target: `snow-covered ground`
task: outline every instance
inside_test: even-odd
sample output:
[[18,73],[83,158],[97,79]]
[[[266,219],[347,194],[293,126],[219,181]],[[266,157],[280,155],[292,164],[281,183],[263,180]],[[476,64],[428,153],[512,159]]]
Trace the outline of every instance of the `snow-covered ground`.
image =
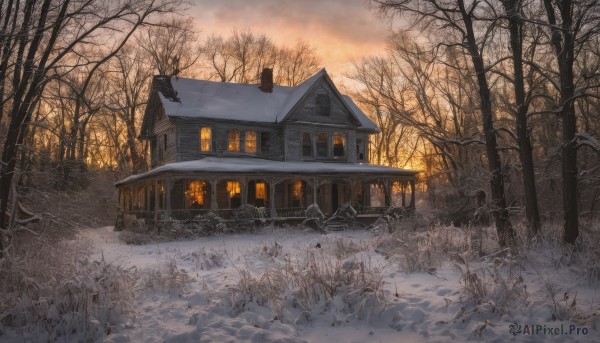
[[[128,268],[135,267],[140,278],[139,296],[127,321],[112,328],[104,338],[105,342],[445,342],[452,341],[595,342],[599,340],[600,294],[598,284],[580,277],[581,273],[557,251],[544,256],[534,254],[525,261],[511,260],[511,256],[497,255],[467,259],[465,255],[442,251],[450,245],[461,247],[461,231],[453,228],[439,228],[438,232],[407,233],[403,235],[376,234],[370,231],[354,230],[322,234],[299,228],[266,228],[257,233],[221,235],[194,240],[133,246],[123,244],[110,226],[83,232],[81,239],[91,240],[94,251],[92,257]],[[522,332],[514,336],[510,331],[511,325]],[[410,248],[409,241],[421,243]]]

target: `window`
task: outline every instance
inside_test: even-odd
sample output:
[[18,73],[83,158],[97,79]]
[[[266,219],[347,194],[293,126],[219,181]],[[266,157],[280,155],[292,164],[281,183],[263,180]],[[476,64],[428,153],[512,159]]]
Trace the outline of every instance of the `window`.
[[312,145],[312,141],[311,134],[305,131],[302,135],[302,156],[307,157],[312,157],[313,153]]
[[227,181],[226,187],[227,191],[229,194],[230,198],[239,197],[241,192],[240,185],[241,184],[237,181]]
[[328,134],[326,133],[319,133],[318,132],[316,141],[317,157],[327,157],[328,155]]
[[165,209],[166,207],[166,196],[165,181],[160,179],[157,183],[158,199],[159,199],[158,206],[159,209]]
[[207,195],[208,188],[208,184],[203,181],[187,181],[187,188],[185,193],[186,201],[186,208],[204,208],[206,204],[205,203]]
[[164,139],[164,150],[167,151],[167,147],[168,139],[166,134],[163,135]]
[[317,94],[316,101],[317,108],[317,112],[319,115],[328,116],[330,115],[330,98],[328,94]]
[[333,156],[336,157],[344,157],[345,155],[345,148],[346,142],[345,144],[346,139],[345,135],[339,133],[335,133],[333,136]]
[[258,200],[266,200],[266,186],[264,182],[257,182],[255,185],[255,198]]
[[240,152],[240,131],[237,129],[230,129],[228,135],[228,151]]
[[257,135],[256,131],[249,130],[245,132],[245,152],[250,153],[256,153],[257,151]]
[[261,153],[265,154],[269,152],[270,142],[270,133],[268,132],[261,132],[260,140],[261,148]]
[[212,151],[212,129],[209,127],[202,127],[200,130],[200,151],[206,151],[204,152]]
[[362,139],[357,139],[356,142],[356,152],[357,160],[360,161],[364,161],[365,159],[365,147],[364,140]]

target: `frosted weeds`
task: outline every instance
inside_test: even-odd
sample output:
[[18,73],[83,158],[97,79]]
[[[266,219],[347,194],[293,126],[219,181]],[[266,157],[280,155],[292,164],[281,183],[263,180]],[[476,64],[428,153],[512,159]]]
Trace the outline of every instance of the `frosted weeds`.
[[[137,277],[134,288],[139,288],[130,308],[111,319],[87,321],[86,337],[116,342],[131,340],[150,342],[209,342],[220,341],[243,342],[306,342],[357,341],[406,342],[462,340],[501,342],[512,339],[508,329],[512,323],[554,325],[585,325],[590,330],[598,330],[600,309],[597,271],[598,266],[597,249],[590,244],[582,244],[574,250],[561,246],[553,230],[511,251],[498,249],[493,239],[493,228],[483,228],[480,233],[459,228],[436,226],[424,231],[402,230],[376,236],[370,231],[344,231],[326,235],[298,229],[270,229],[251,234],[238,234],[204,238],[197,240],[130,246],[122,244],[108,227],[85,233],[104,254],[106,264]],[[560,341],[594,341],[591,336],[562,336]],[[85,323],[71,315],[62,316],[65,323]],[[482,245],[474,246],[474,237],[483,239]],[[531,341],[544,341],[544,336],[531,337]],[[92,259],[101,257],[100,250]],[[63,332],[62,337],[74,337]]]

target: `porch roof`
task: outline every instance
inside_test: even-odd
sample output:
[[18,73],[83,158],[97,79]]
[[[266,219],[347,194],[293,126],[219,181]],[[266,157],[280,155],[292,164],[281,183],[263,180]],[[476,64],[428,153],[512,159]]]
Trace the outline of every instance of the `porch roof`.
[[337,175],[341,174],[358,175],[414,176],[419,172],[415,171],[385,166],[367,164],[363,163],[298,161],[290,162],[276,161],[257,158],[230,158],[209,157],[197,160],[172,163],[161,166],[147,172],[130,176],[115,183],[117,186],[163,173],[194,174],[215,174],[219,173],[236,174],[255,174],[276,175],[280,174],[301,175]]

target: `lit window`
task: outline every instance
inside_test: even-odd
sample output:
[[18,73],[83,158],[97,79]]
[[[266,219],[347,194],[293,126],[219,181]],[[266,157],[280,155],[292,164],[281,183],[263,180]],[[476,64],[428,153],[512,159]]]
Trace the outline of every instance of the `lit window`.
[[333,156],[336,157],[341,157],[345,156],[345,136],[342,134],[337,133],[333,135]]
[[166,207],[166,196],[165,181],[161,180],[160,179],[157,184],[159,204],[158,205],[159,209],[165,209]]
[[318,132],[316,141],[317,155],[319,157],[327,157],[328,153],[328,134],[326,133],[319,133]]
[[226,187],[228,194],[229,192],[230,198],[232,198],[240,195],[241,192],[240,187],[240,183],[237,181],[227,181]]
[[202,127],[200,130],[200,150],[203,151],[212,151],[212,131],[210,127]]
[[257,182],[255,186],[255,192],[256,196],[255,196],[257,200],[266,200],[266,186],[264,182]]
[[208,188],[208,184],[203,181],[187,181],[187,189],[185,193],[186,198],[186,202],[187,208],[203,208],[205,205],[206,195]]
[[296,180],[293,185],[293,199],[298,200],[302,199],[303,193],[303,182],[300,180]]
[[257,135],[256,131],[253,131],[249,130],[245,132],[245,152],[250,153],[256,153],[257,149]]
[[239,152],[240,150],[240,131],[237,129],[230,129],[228,135],[228,150],[230,151]]
[[304,132],[302,138],[302,146],[303,156],[306,157],[312,157],[312,145],[311,134],[307,132]]

